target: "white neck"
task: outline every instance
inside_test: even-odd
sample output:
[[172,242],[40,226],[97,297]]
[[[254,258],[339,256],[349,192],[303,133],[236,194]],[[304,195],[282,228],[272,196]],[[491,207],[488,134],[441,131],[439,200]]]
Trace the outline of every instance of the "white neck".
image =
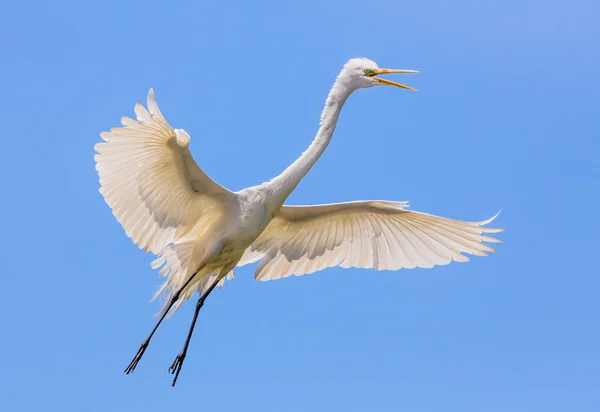
[[346,100],[353,90],[346,85],[338,78],[329,93],[320,120],[320,127],[315,138],[306,151],[300,157],[278,176],[266,184],[269,188],[270,196],[269,200],[273,207],[278,209],[284,202],[311,168],[324,152],[330,141],[334,131],[342,108]]

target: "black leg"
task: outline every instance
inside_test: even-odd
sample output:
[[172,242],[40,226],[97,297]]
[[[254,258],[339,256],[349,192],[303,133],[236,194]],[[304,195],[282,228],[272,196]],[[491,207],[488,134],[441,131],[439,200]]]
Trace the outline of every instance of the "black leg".
[[199,270],[187,280],[185,284],[172,295],[163,313],[158,321],[152,330],[149,335],[142,343],[136,354],[133,359],[124,371],[127,375],[133,372],[143,355],[149,344],[151,338],[158,328],[161,323],[164,319],[171,308],[179,298],[181,293],[188,285],[198,272]]
[[170,373],[175,375],[172,384],[174,388],[180,372],[184,361],[197,319],[199,312],[203,305],[205,300],[212,291],[217,285],[221,279],[220,275],[216,280],[204,294],[198,299],[192,321],[186,340],[182,349],[180,353],[176,357],[172,365],[170,366],[169,371]]

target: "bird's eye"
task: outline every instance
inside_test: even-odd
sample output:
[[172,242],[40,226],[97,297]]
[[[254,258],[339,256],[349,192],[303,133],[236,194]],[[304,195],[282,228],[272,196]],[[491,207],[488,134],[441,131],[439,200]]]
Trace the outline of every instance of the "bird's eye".
[[371,77],[375,75],[376,74],[376,70],[374,69],[365,69],[364,71],[364,75],[368,77]]

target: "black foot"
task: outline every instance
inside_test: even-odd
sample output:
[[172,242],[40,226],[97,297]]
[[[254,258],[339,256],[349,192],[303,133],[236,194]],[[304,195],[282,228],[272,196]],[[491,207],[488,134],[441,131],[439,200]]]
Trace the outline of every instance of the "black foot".
[[149,340],[145,340],[141,345],[138,351],[128,366],[124,371],[127,375],[133,372],[143,355],[149,344]]
[[183,351],[178,354],[173,363],[169,368],[169,372],[172,374],[175,374],[175,376],[172,383],[172,387],[174,387],[178,378],[180,372],[184,361],[186,356],[186,351]]

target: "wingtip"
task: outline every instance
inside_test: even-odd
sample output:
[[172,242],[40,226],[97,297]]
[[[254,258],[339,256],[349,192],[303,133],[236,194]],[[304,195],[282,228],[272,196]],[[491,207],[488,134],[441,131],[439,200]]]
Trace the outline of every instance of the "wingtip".
[[480,226],[484,226],[490,223],[495,220],[502,211],[502,209],[500,209],[494,216],[488,219],[477,223]]
[[482,235],[481,238],[482,241],[492,243],[503,243],[503,241],[499,239],[484,235]]
[[153,88],[150,88],[148,92],[147,99],[147,103],[148,109],[151,115],[155,116],[160,114],[160,110],[156,101],[155,93]]

